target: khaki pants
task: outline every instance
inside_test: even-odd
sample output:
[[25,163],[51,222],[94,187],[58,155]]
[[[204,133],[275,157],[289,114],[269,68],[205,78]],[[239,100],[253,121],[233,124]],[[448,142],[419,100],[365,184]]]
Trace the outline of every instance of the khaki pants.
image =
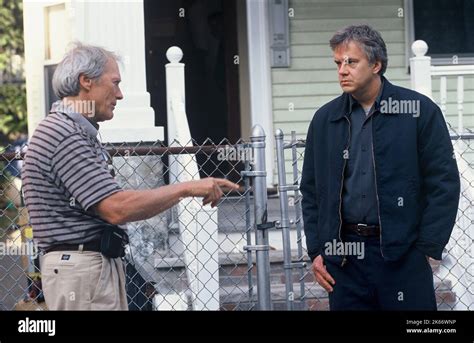
[[98,252],[82,251],[58,251],[45,254],[41,259],[42,286],[46,304],[50,310],[128,310],[125,286],[125,274],[121,258],[113,259],[105,257]]

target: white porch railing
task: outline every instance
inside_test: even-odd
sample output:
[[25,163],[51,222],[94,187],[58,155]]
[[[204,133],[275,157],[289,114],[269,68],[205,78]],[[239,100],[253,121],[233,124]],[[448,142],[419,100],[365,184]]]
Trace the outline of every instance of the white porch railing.
[[446,248],[449,253],[444,255],[439,271],[434,276],[450,282],[457,298],[455,309],[465,309],[474,310],[474,231],[473,218],[474,190],[472,186],[474,182],[474,176],[470,162],[462,157],[464,152],[470,151],[472,143],[472,134],[466,134],[466,129],[463,122],[464,108],[464,76],[469,75],[474,75],[474,65],[431,66],[431,58],[425,55],[428,50],[428,45],[423,41],[419,40],[412,43],[412,50],[416,57],[410,58],[411,76],[411,88],[432,98],[432,79],[435,77],[440,79],[440,97],[434,100],[440,107],[445,117],[447,110],[447,77],[457,76],[456,98],[457,110],[457,130],[451,129],[451,135],[460,138],[453,140],[453,145],[461,178],[461,194],[456,223],[450,240]]
[[412,50],[415,56],[410,59],[411,75],[411,88],[432,98],[432,81],[434,77],[439,78],[440,86],[440,98],[434,100],[440,107],[444,115],[446,115],[447,107],[447,93],[448,95],[447,80],[448,76],[453,76],[457,77],[456,97],[457,111],[457,133],[461,134],[465,132],[463,119],[464,111],[464,78],[468,75],[474,75],[474,65],[463,65],[435,66],[431,65],[431,57],[425,55],[428,50],[428,45],[423,40],[417,40],[412,45]]

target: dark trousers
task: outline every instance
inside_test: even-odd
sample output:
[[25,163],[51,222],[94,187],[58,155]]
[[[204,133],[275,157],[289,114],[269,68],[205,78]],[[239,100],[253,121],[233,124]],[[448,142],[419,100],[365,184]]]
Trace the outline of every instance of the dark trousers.
[[152,311],[153,309],[152,299],[147,296],[148,291],[147,288],[148,284],[136,269],[133,263],[127,261],[126,266],[126,286],[128,302],[129,310],[132,311]]
[[355,242],[364,248],[364,255],[361,259],[353,254],[347,256],[348,262],[342,267],[330,261],[325,261],[327,270],[332,276],[336,282],[333,288],[333,292],[329,293],[329,300],[330,310],[424,310],[433,311],[437,310],[431,266],[422,252],[413,246],[401,260],[394,262],[384,262],[380,248],[380,242],[378,237],[362,237],[351,234],[347,234],[342,237],[344,242]]

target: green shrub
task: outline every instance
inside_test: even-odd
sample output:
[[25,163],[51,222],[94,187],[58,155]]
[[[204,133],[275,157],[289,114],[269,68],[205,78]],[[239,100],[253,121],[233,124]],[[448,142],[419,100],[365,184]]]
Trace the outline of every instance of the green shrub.
[[0,145],[6,145],[10,142],[18,138],[22,134],[27,133],[27,122],[26,99],[26,89],[25,84],[21,83],[22,84],[8,84],[0,85]]

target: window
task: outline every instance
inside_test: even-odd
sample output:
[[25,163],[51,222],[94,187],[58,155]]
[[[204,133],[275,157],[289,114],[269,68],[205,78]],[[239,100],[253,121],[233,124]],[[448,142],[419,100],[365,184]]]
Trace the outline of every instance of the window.
[[432,56],[432,64],[474,64],[474,1],[470,0],[413,0],[413,24],[414,33],[413,38],[416,40],[424,40],[428,45],[429,49],[427,55]]
[[52,105],[55,101],[59,100],[59,99],[54,93],[52,86],[52,78],[57,66],[57,64],[53,64],[49,65],[45,65],[44,69],[45,85],[45,106],[46,106],[45,110],[46,116],[48,115]]

